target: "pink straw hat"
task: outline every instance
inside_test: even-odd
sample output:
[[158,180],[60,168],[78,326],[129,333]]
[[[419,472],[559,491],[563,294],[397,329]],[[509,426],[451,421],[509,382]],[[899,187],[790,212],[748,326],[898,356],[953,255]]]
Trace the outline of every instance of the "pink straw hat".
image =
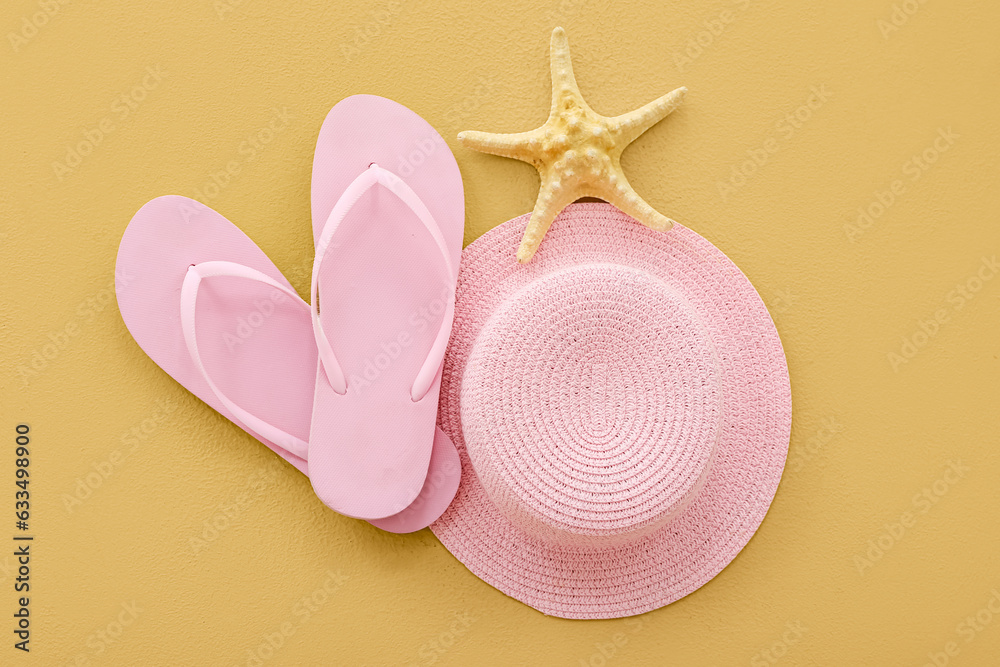
[[457,446],[464,470],[457,497],[431,529],[454,556],[490,585],[544,613],[565,618],[616,618],[654,610],[693,592],[721,571],[749,541],[766,513],[780,480],[789,441],[791,410],[789,379],[781,343],[767,310],[746,276],[719,250],[696,233],[677,224],[666,233],[650,230],[607,203],[579,203],[568,206],[557,218],[532,263],[518,264],[515,255],[528,215],[518,217],[491,230],[465,249],[460,270],[454,330],[443,370],[439,424]]

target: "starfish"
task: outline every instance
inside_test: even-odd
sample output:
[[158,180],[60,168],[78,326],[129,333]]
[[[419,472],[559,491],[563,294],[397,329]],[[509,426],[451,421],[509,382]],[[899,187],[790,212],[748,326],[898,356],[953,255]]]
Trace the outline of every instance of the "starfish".
[[538,197],[517,253],[518,262],[529,263],[554,219],[565,206],[582,197],[594,197],[605,200],[652,229],[666,231],[674,222],[657,212],[636,193],[626,179],[620,163],[620,155],[629,144],[679,106],[687,89],[681,87],[631,112],[614,117],[605,117],[593,111],[580,93],[573,71],[567,37],[563,28],[557,27],[552,32],[550,46],[552,97],[549,117],[542,126],[530,131],[510,134],[464,131],[457,136],[461,144],[475,150],[529,162],[538,170],[541,182]]

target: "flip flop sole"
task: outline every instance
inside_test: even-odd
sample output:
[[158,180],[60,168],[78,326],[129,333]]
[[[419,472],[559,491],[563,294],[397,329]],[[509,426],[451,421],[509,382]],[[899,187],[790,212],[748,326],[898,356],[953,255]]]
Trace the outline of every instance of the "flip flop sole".
[[[229,261],[253,268],[292,290],[278,269],[247,236],[216,211],[182,196],[163,196],[149,202],[136,213],[125,232],[119,250],[116,268],[133,279],[116,294],[125,326],[149,357],[184,387],[276,452],[302,472],[308,474],[308,462],[241,424],[218,399],[192,361],[184,340],[180,315],[181,284],[190,265],[211,261]],[[317,361],[317,352],[308,310],[278,289],[249,280],[220,276],[205,283],[198,296],[198,345],[206,369],[221,391],[246,410],[298,438],[309,437]],[[427,526],[445,510],[459,484],[460,475],[457,454],[449,438],[439,428],[433,441],[432,472],[413,504],[395,515],[372,523],[389,532],[411,532]]]
[[347,394],[334,391],[321,368],[317,378],[309,454],[314,488],[323,501],[339,512],[369,520],[392,514],[414,501],[428,474],[440,383],[439,373],[421,400],[411,400],[410,389],[442,324],[448,299],[457,278],[464,232],[464,197],[460,173],[448,145],[426,121],[402,105],[378,96],[357,95],[339,102],[327,116],[318,139],[312,179],[314,238],[318,241],[334,207],[347,188],[373,164],[394,173],[419,197],[437,224],[451,269],[446,271],[442,251],[410,208],[389,191],[377,185],[357,200],[336,231],[319,275],[321,320],[347,380]]
[[[147,355],[178,382],[228,419],[240,424],[214,394],[191,359],[184,340],[180,317],[180,293],[189,266],[207,261],[229,261],[254,268],[291,289],[290,285],[270,260],[243,232],[214,210],[182,196],[162,196],[147,203],[134,216],[124,234],[117,257],[117,269],[136,277],[127,287],[117,292],[118,305],[127,328]],[[317,356],[308,312],[279,290],[253,281],[222,277],[206,282],[198,299],[198,344],[207,370],[221,391],[246,410],[298,438],[306,440],[311,415],[314,372]],[[300,470],[306,472],[306,460],[243,427]]]

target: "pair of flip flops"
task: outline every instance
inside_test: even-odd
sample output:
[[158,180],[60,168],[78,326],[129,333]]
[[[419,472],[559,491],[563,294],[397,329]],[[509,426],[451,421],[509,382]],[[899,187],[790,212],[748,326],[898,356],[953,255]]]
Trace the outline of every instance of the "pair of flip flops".
[[461,469],[454,445],[436,425],[441,366],[450,333],[464,229],[464,196],[460,173],[452,153],[438,133],[414,112],[386,98],[360,94],[343,100],[329,112],[318,137],[312,176],[312,212],[315,253],[309,302],[304,301],[264,253],[232,223],[204,205],[179,195],[152,199],[136,213],[125,232],[118,253],[117,270],[134,278],[116,294],[123,320],[143,351],[183,386],[308,475],[319,498],[332,509],[393,532],[410,532],[430,525],[447,507],[457,491]]

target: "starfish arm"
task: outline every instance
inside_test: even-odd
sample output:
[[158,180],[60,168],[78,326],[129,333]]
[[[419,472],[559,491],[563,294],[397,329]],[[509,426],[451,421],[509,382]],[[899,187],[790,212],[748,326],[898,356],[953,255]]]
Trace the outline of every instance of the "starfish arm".
[[577,197],[556,179],[543,179],[535,206],[528,222],[520,245],[517,252],[517,258],[520,263],[526,263],[530,261],[537,250],[554,219],[562,209]]
[[687,91],[687,87],[681,87],[633,111],[610,119],[612,130],[621,138],[623,146],[633,141],[652,126],[661,120],[680,105]]
[[463,131],[458,134],[458,140],[465,147],[482,152],[521,160],[532,163],[534,160],[531,148],[540,138],[537,130],[507,134],[490,133],[477,131]]
[[552,83],[552,95],[550,115],[556,115],[561,106],[562,102],[571,99],[581,106],[585,104],[575,79],[567,37],[565,31],[560,27],[556,27],[552,33],[550,41],[550,67]]
[[617,174],[616,184],[605,189],[600,196],[626,214],[634,218],[645,226],[658,231],[667,231],[673,226],[674,221],[664,216],[654,209],[637,194],[625,178],[624,174],[619,170]]

